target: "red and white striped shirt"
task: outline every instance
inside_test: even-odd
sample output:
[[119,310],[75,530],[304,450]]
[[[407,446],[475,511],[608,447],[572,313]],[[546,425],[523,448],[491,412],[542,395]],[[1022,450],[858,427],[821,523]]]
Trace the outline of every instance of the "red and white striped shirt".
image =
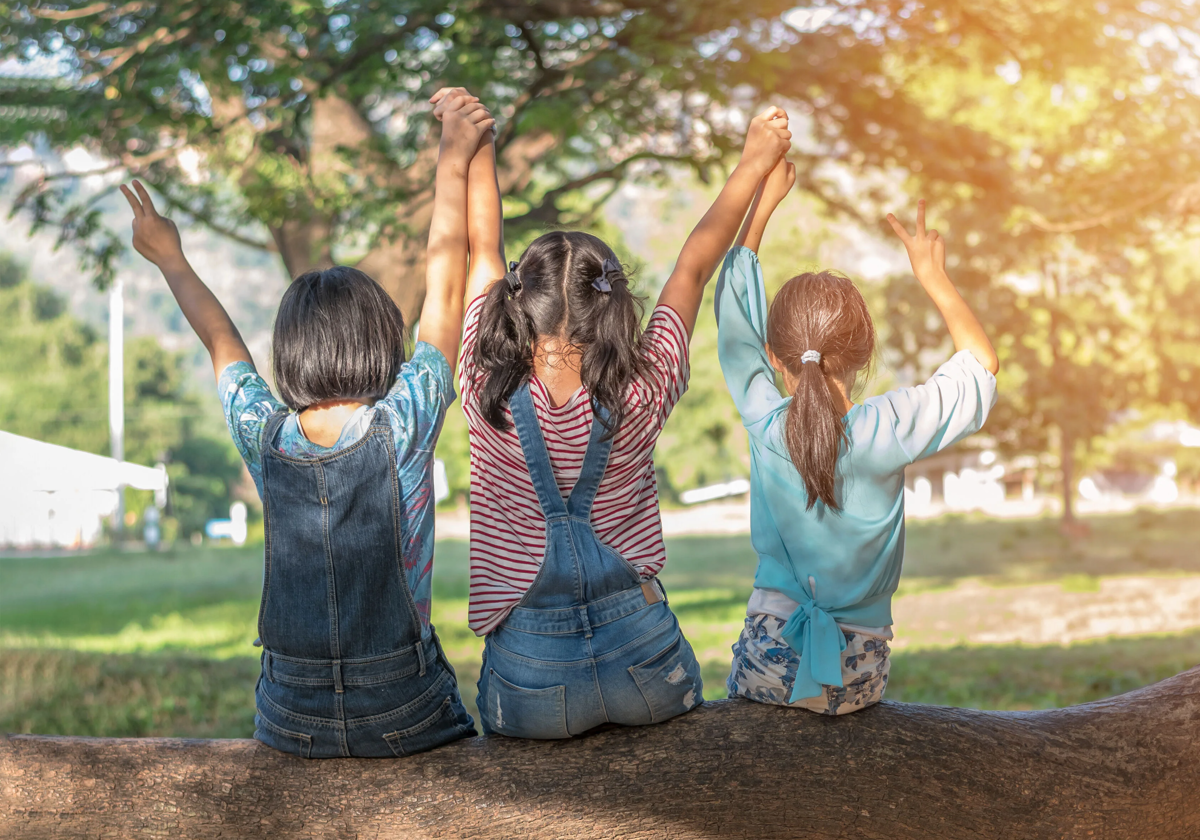
[[[497,431],[481,416],[473,358],[483,298],[477,298],[466,311],[460,381],[463,405],[468,423],[471,467],[470,544],[471,581],[468,625],[482,636],[498,626],[533,583],[545,554],[545,521],[515,429]],[[649,365],[648,373],[632,382],[626,397],[627,412],[613,442],[611,454],[592,509],[591,522],[600,540],[635,566],[645,580],[659,573],[666,559],[652,454],[658,437],[674,405],[686,390],[689,372],[687,331],[678,314],[666,306],[657,306],[646,329],[643,354]],[[553,407],[546,387],[533,375],[530,385],[533,402],[560,492],[566,500],[579,477],[590,436],[593,414],[587,391],[581,387],[563,406]]]

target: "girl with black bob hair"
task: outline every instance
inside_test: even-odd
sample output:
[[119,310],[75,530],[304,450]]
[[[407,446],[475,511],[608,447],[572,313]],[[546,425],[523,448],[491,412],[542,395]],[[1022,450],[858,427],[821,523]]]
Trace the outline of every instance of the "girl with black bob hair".
[[507,270],[503,259],[501,208],[492,149],[483,146],[473,162],[469,181],[471,262],[460,387],[469,428],[472,470],[470,627],[486,638],[477,704],[485,732],[532,738],[567,738],[607,722],[636,726],[667,720],[703,702],[700,669],[656,578],[666,558],[652,455],[655,441],[688,380],[688,344],[705,286],[750,204],[758,182],[790,146],[786,114],[774,107],[751,121],[743,157],[716,202],[689,237],[645,327],[641,327],[643,307],[614,251],[597,237],[581,232],[553,232],[537,238]]
[[362,271],[348,266],[338,266],[306,273],[296,278],[285,292],[276,315],[272,340],[272,374],[284,404],[297,413],[330,401],[363,399],[373,404],[388,395],[405,360],[405,327],[400,310],[382,287]]
[[179,305],[211,355],[228,427],[264,502],[265,570],[258,626],[263,668],[256,689],[255,737],[269,746],[307,758],[401,756],[426,750],[476,732],[458,693],[456,678],[429,620],[433,541],[433,451],[448,407],[455,398],[453,372],[458,354],[467,266],[467,170],[479,144],[491,145],[492,116],[474,97],[452,96],[436,108],[443,125],[427,254],[427,293],[420,319],[420,338],[409,361],[404,358],[405,326],[399,309],[384,290],[363,272],[341,265],[297,277],[282,298],[273,334],[273,371],[283,402],[273,396],[226,311],[187,263],[175,224],[159,215],[141,183],[122,188],[134,212],[134,247],[160,268]]

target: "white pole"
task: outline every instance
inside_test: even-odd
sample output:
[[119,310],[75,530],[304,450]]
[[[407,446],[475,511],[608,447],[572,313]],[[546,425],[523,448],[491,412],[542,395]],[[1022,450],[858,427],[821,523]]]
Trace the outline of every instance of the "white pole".
[[[124,310],[123,303],[123,282],[117,279],[111,289],[109,299],[109,417],[111,457],[119,461],[124,461],[124,408],[123,343]],[[114,516],[114,533],[121,534],[124,523],[124,487],[120,485],[117,489],[117,504]]]

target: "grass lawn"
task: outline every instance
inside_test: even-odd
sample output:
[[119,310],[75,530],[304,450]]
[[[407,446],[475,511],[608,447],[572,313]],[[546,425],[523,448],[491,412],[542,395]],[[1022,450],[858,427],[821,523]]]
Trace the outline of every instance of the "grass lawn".
[[[194,737],[245,737],[251,733],[258,649],[252,647],[261,581],[261,548],[188,548],[153,555],[111,553],[45,558],[0,558],[0,731],[90,735],[176,735]],[[1093,519],[1091,538],[1073,545],[1059,536],[1054,520],[997,521],[957,517],[909,524],[905,572],[899,596],[948,588],[969,577],[997,587],[1056,581],[1065,588],[1087,587],[1100,577],[1127,574],[1200,574],[1200,516],[1193,510],[1127,514]],[[1200,633],[1101,640],[1068,646],[947,646],[927,630],[895,652],[888,698],[977,708],[1024,709],[1061,706],[1109,696],[1170,676],[1200,662]],[[707,698],[723,697],[730,647],[740,629],[756,561],[747,537],[700,537],[669,540],[669,563],[663,577],[670,600],[703,665]],[[434,580],[434,621],[459,675],[464,699],[471,708],[482,643],[466,628],[468,568],[464,542],[439,542]]]

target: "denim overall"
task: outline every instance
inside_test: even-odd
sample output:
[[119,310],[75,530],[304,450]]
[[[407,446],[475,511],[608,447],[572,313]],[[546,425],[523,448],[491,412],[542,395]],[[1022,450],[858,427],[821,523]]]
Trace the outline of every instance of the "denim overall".
[[702,702],[702,681],[698,663],[655,579],[644,584],[633,566],[599,541],[590,523],[591,507],[608,462],[612,441],[602,439],[605,429],[600,417],[595,417],[581,473],[565,505],[557,485],[527,383],[510,398],[510,409],[546,523],[546,552],[536,579],[506,620],[487,636],[477,702],[484,732],[538,739],[569,738],[604,723],[643,725],[663,721],[695,708]]
[[280,453],[273,444],[287,413],[280,410],[267,421],[262,445],[265,536],[265,570],[258,628],[262,645],[262,672],[256,688],[255,738],[274,748],[307,758],[404,756],[476,733],[459,697],[454,671],[444,656],[435,632],[422,641],[422,625],[406,580],[401,557],[400,491],[392,432],[381,411],[361,441],[318,458],[294,458]]

